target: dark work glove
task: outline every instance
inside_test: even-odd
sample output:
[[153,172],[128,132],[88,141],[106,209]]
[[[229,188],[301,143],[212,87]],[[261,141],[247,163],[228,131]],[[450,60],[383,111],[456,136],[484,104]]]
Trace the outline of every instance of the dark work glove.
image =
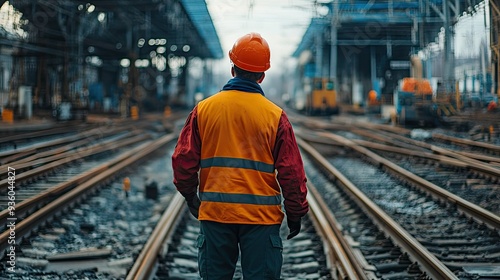
[[190,213],[196,218],[198,218],[199,209],[201,202],[199,198],[196,193],[194,193],[186,196],[185,197]]
[[300,232],[301,226],[301,221],[300,217],[298,221],[293,221],[288,218],[287,219],[287,224],[290,231],[290,233],[287,237],[287,241],[288,240],[296,236]]

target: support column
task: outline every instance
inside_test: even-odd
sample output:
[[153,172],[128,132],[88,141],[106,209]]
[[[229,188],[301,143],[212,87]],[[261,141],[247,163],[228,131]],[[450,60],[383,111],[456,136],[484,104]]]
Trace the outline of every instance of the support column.
[[375,90],[379,96],[380,92],[378,80],[376,74],[376,46],[371,46],[370,49],[371,60],[370,58],[371,66],[371,76],[372,90]]
[[500,99],[500,88],[499,84],[500,78],[500,20],[499,22],[500,16],[500,0],[489,0],[491,26],[490,27],[490,38],[491,44],[490,42],[492,53],[492,58],[494,73],[492,70],[492,76],[494,83],[493,88]]
[[339,8],[337,0],[334,0],[332,13],[331,26],[331,41],[330,64],[330,79],[334,82],[334,86],[338,93],[337,72],[337,67],[338,61],[337,63],[338,58],[337,47],[337,40],[338,16],[339,16],[338,11]]
[[322,71],[323,65],[323,36],[322,32],[317,32],[315,35],[316,52],[315,63],[315,77],[322,77],[323,75]]
[[455,79],[455,75],[454,71],[455,67],[454,46],[453,47],[454,32],[452,14],[451,8],[449,0],[445,0],[443,3],[443,14],[445,19],[444,24],[445,22],[444,53],[443,52],[444,62],[443,85],[444,85],[446,93],[450,94],[454,92]]

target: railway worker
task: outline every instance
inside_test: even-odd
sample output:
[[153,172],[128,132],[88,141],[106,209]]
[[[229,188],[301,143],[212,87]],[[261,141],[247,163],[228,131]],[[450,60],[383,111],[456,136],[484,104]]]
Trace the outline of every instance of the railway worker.
[[232,78],[218,93],[198,103],[190,113],[180,134],[172,159],[174,182],[177,189],[185,198],[191,214],[200,221],[200,233],[197,243],[200,276],[204,279],[232,279],[240,252],[244,280],[279,279],[283,260],[280,227],[284,217],[281,201],[283,195],[289,233],[287,240],[298,234],[301,228],[301,219],[308,211],[306,180],[303,164],[291,125],[284,111],[266,98],[260,84],[264,79],[266,70],[270,69],[270,50],[267,41],[257,33],[250,33],[239,38],[229,52]]

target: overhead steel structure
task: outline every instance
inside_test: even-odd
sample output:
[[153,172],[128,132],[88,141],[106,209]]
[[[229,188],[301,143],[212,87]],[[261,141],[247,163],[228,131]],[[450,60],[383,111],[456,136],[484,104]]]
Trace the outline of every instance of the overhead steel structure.
[[[219,39],[204,0],[101,0],[91,1],[69,0],[19,0],[9,2],[21,17],[17,24],[22,31],[16,38],[0,38],[0,48],[9,49],[17,62],[13,65],[28,65],[28,67],[12,69],[13,84],[32,86],[35,106],[48,107],[55,97],[72,102],[87,91],[96,92],[95,88],[89,88],[89,82],[100,86],[102,95],[121,99],[142,100],[149,94],[154,98],[158,93],[158,80],[166,85],[173,77],[178,80],[179,91],[170,94],[184,95],[186,80],[186,70],[191,58],[206,60],[223,58],[223,54]],[[1,6],[7,1],[0,1]]]
[[500,0],[489,0],[490,12],[491,25],[490,34],[491,42],[492,56],[494,79],[496,87],[496,93],[500,102]]
[[[350,104],[363,102],[371,89],[389,99],[399,79],[410,76],[410,56],[422,50],[437,38],[440,31],[444,30],[444,51],[442,81],[443,91],[454,92],[455,79],[454,74],[454,54],[453,41],[454,25],[464,13],[474,13],[481,0],[420,0],[408,1],[386,0],[381,1],[363,0],[335,0],[324,5],[328,8],[328,14],[312,20],[293,56],[298,58],[305,53],[310,53],[308,62],[301,68],[304,76],[328,77],[336,82],[336,87],[342,102]],[[299,60],[304,63],[305,59]]]

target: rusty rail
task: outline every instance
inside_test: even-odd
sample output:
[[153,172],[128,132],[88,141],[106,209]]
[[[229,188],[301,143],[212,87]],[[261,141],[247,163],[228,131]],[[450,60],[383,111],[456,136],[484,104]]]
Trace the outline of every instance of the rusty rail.
[[[175,134],[171,133],[156,140],[147,142],[127,152],[130,156],[124,160],[104,171],[99,170],[88,180],[48,204],[16,224],[16,245],[21,244],[23,238],[29,235],[33,229],[37,228],[43,224],[54,215],[62,211],[79,200],[85,195],[92,193],[96,187],[106,180],[112,177],[118,172],[122,171],[130,165],[138,162],[159,149],[176,138]],[[10,246],[7,242],[11,230],[7,230],[0,234],[0,258],[4,257],[6,249]]]
[[168,242],[172,237],[175,231],[176,225],[179,222],[182,212],[186,210],[184,200],[184,198],[177,192],[172,199],[168,207],[164,212],[148,240],[128,274],[125,280],[141,280],[150,279],[153,274],[158,257],[161,251],[166,252],[168,248]]
[[[354,150],[369,158],[380,167],[384,167],[396,173],[411,182],[422,187],[431,194],[439,199],[450,202],[453,204],[457,205],[458,209],[460,210],[477,221],[485,224],[495,229],[500,229],[500,217],[487,210],[460,197],[424,179],[406,170],[386,159],[355,143],[355,142],[340,136],[325,132],[321,132],[316,135],[325,137]],[[465,162],[449,157],[441,157],[439,160],[444,163],[458,166],[466,168],[473,168],[498,175],[500,170],[483,164],[473,166],[470,162]]]
[[351,195],[361,208],[366,210],[366,213],[374,219],[391,237],[401,248],[409,253],[422,267],[425,272],[434,279],[459,279],[448,268],[431,253],[410,234],[405,230],[379,207],[373,202],[340,172],[334,167],[318,152],[311,146],[299,138],[297,141],[301,148],[326,170],[336,179],[337,184],[342,185],[346,191]]
[[[341,231],[337,226],[339,224],[335,219],[333,215],[317,190],[311,183],[308,183],[308,188],[309,192],[307,197],[311,211],[310,216],[320,234],[327,245],[326,251],[328,255],[327,264],[330,270],[331,275],[336,275],[335,279],[369,279],[365,273],[364,269],[353,253],[349,244],[345,239]],[[299,141],[303,140],[297,139]]]

